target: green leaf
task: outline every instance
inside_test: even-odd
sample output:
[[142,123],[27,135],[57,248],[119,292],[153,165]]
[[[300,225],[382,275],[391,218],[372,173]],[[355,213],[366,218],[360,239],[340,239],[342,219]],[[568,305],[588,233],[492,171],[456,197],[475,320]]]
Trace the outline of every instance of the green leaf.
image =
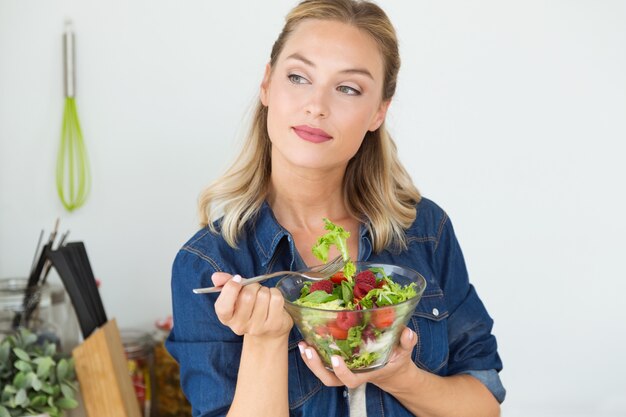
[[67,359],[68,367],[68,371],[66,376],[65,379],[67,381],[76,379],[75,370],[75,362],[73,357],[70,357],[68,361]]
[[46,407],[39,410],[41,411],[44,413],[45,413],[51,417],[61,417],[61,411],[56,407]]
[[352,349],[349,344],[348,340],[335,340],[335,343],[340,350],[341,356],[345,359],[346,359],[352,356]]
[[352,285],[350,284],[346,281],[341,281],[342,298],[346,304],[352,302],[353,298],[353,292]]
[[28,362],[22,360],[18,360],[14,363],[14,367],[21,371],[26,372],[30,372],[32,371],[32,367],[31,366]]
[[62,409],[70,409],[75,408],[78,406],[78,402],[76,400],[69,398],[61,398],[54,402],[56,406]]
[[329,231],[319,238],[312,249],[313,255],[325,263],[328,262],[328,255],[330,246],[334,245],[338,249],[342,256],[345,263],[343,270],[344,275],[350,282],[356,271],[356,268],[350,259],[348,251],[347,240],[350,236],[350,233],[340,226],[334,224],[328,219],[324,217],[325,229]]
[[300,298],[306,297],[310,292],[310,288],[312,284],[312,283],[308,281],[304,283],[301,289],[301,293]]
[[24,361],[30,362],[31,360],[30,356],[22,349],[15,347],[17,348],[13,348],[13,351],[18,358]]
[[378,359],[380,356],[380,352],[365,352],[362,354],[356,355],[345,363],[351,368],[359,368],[363,367],[368,366]]
[[74,393],[75,391],[73,387],[69,384],[64,382],[65,383],[61,383],[61,391],[63,395],[65,398],[74,399]]
[[352,281],[352,277],[355,275],[356,271],[356,267],[354,263],[350,260],[349,259],[345,262],[344,269],[344,275],[348,280]]
[[43,410],[51,417],[63,417],[62,415],[63,411],[56,407],[52,407],[54,408],[50,408]]
[[23,341],[25,347],[29,346],[33,344],[37,341],[37,337],[34,333],[27,331],[26,331],[22,333],[22,337]]
[[361,340],[362,330],[365,326],[366,325],[362,326],[357,326],[350,328],[348,332],[348,336],[347,340],[350,347],[353,348],[357,347],[361,344]]
[[318,239],[316,244],[312,249],[313,254],[325,264],[328,260],[328,252],[331,245],[335,245],[341,253],[345,261],[349,259],[346,242],[350,235],[351,234],[340,226],[334,224],[326,218],[324,217],[325,229],[329,231]]
[[10,397],[9,400],[4,403],[4,405],[8,407],[9,409],[13,409],[17,407],[16,403],[15,402],[15,397],[13,396],[14,397]]
[[42,387],[42,383],[41,382],[35,373],[31,371],[26,376],[28,383],[28,385],[32,387],[35,391],[40,391]]
[[69,367],[66,359],[61,359],[57,365],[56,372],[57,377],[58,381],[61,381],[65,379],[68,374]]
[[15,404],[18,406],[25,407],[29,404],[29,400],[25,389],[19,389],[15,397]]
[[15,376],[13,380],[13,384],[12,385],[18,389],[18,390],[26,387],[26,377],[25,373],[22,372],[18,372]]
[[333,294],[329,294],[325,291],[321,290],[318,290],[311,293],[303,299],[299,299],[298,301],[306,302],[315,304],[319,304],[328,302],[333,300],[337,298]]
[[17,393],[17,389],[12,385],[7,384],[4,388],[3,391],[3,393],[15,394]]
[[8,410],[5,407],[0,405],[0,417],[11,417]]
[[56,352],[56,345],[52,343],[49,343],[45,345],[44,352],[45,356],[53,357]]
[[359,301],[359,304],[365,309],[369,309],[373,307],[373,302],[371,298],[366,296]]
[[76,383],[75,382],[76,380],[74,379],[72,380],[67,380],[63,382],[63,384],[69,386],[74,392],[78,392],[79,389]]
[[55,364],[54,360],[49,357],[42,357],[40,358],[36,358],[33,362],[37,364],[37,377],[44,379],[48,379],[49,374],[50,370]]
[[45,406],[47,402],[47,396],[43,395],[37,395],[31,399],[31,407],[32,407],[36,408]]

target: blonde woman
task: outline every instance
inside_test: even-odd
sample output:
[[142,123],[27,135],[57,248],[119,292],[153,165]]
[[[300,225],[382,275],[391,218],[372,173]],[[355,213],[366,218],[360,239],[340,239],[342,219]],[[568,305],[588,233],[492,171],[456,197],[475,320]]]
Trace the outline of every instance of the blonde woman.
[[[492,330],[492,321],[470,282],[450,220],[442,209],[420,195],[398,159],[395,146],[383,124],[395,90],[400,61],[395,31],[384,12],[371,2],[348,0],[311,0],[300,3],[288,14],[284,29],[273,46],[260,89],[260,98],[248,139],[234,165],[202,194],[199,205],[203,228],[180,249],[173,266],[172,287],[175,325],[166,345],[181,365],[181,384],[192,405],[194,416],[411,416],[498,416],[505,391],[497,374],[502,367]],[[242,278],[285,269],[298,270],[318,263],[309,249],[324,232],[324,216],[350,232],[349,253],[358,254],[358,260],[404,265],[421,272],[428,279],[428,287],[388,364],[379,370],[357,374],[350,372],[340,358],[334,358],[334,373],[325,369],[313,348],[306,345],[283,306],[283,297],[274,287],[276,280],[242,287]],[[220,295],[193,295],[193,287],[224,286]]]

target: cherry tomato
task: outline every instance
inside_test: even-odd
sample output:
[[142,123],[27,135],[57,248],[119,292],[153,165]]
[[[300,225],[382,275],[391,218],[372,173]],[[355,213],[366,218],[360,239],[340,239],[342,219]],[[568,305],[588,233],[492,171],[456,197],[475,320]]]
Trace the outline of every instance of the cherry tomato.
[[329,279],[334,283],[337,284],[341,284],[342,281],[347,281],[347,279],[342,271],[340,271],[336,273]]
[[347,339],[348,335],[348,330],[342,328],[338,326],[338,324],[334,322],[332,322],[328,324],[328,329],[330,333],[335,339],[339,340],[343,340]]
[[371,322],[376,328],[381,329],[387,328],[393,324],[395,317],[395,311],[391,308],[383,308],[385,309],[377,310],[372,312]]

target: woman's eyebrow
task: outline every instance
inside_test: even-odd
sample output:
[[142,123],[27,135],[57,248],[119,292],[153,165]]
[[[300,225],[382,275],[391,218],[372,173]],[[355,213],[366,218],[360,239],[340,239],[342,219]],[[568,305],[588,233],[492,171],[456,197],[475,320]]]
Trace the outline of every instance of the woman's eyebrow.
[[[373,76],[371,74],[367,69],[361,68],[351,68],[345,69],[340,71],[340,73],[345,74],[360,74],[366,76],[371,79],[374,80]],[[292,59],[300,61],[309,66],[314,68],[317,66],[313,62],[305,57],[298,53],[294,53],[290,55],[285,59]]]

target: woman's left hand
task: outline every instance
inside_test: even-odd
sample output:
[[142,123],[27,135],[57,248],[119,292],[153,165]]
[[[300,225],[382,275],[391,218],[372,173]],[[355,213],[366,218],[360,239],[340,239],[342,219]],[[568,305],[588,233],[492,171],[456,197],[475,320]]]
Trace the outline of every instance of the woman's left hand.
[[386,385],[391,384],[399,378],[403,378],[404,374],[416,366],[411,358],[411,353],[417,342],[416,334],[406,326],[401,335],[399,343],[392,352],[388,363],[383,367],[373,371],[361,373],[354,373],[349,370],[341,357],[337,355],[332,356],[334,374],[326,369],[315,349],[304,342],[299,343],[302,359],[312,372],[327,386],[345,386],[349,388],[355,388],[367,382],[374,384],[385,390]]

